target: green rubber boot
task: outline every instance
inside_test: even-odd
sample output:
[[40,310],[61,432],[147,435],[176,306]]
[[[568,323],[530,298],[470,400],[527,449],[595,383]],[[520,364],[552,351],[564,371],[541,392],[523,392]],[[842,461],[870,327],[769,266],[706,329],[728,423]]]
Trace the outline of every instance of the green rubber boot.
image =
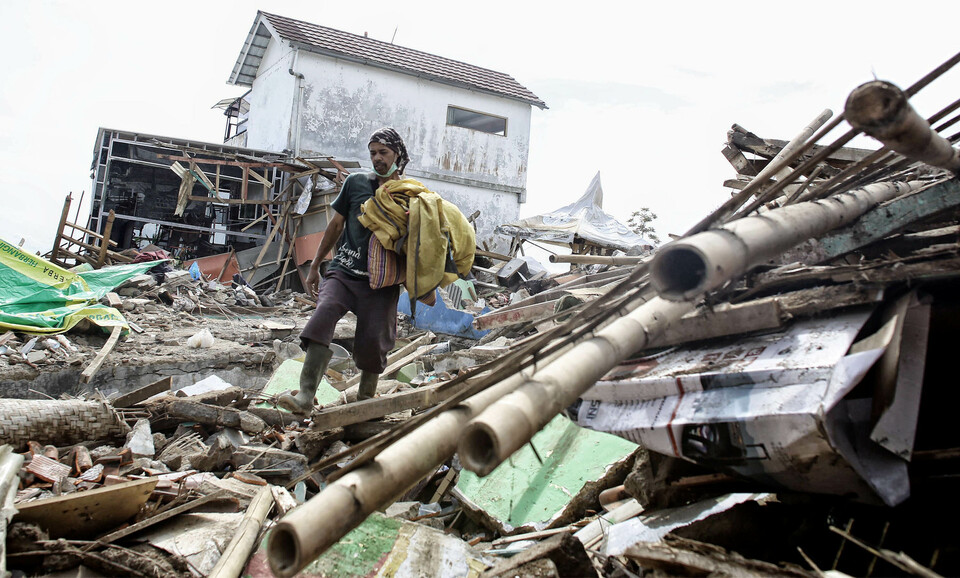
[[287,394],[281,395],[277,402],[280,407],[298,415],[307,415],[312,412],[317,389],[332,356],[332,351],[328,346],[312,341],[308,342],[304,365],[301,371],[299,383],[300,389],[296,395]]
[[377,386],[380,374],[363,371],[362,370],[357,397],[357,401],[360,401],[373,398],[376,394]]

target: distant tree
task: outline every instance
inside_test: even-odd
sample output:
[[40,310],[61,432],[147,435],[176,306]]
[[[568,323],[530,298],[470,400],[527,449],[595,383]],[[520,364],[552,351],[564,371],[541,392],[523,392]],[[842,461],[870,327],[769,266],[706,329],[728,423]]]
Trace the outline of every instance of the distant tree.
[[660,244],[660,239],[651,223],[658,217],[649,208],[644,207],[639,210],[633,212],[627,223],[628,226],[637,234],[649,240],[656,246]]

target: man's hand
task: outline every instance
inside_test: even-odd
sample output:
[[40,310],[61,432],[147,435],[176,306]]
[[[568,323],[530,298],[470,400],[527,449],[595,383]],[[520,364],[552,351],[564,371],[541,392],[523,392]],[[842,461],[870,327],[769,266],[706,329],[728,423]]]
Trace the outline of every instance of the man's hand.
[[306,289],[308,293],[313,299],[317,298],[320,280],[319,267],[315,267],[311,266],[306,280]]

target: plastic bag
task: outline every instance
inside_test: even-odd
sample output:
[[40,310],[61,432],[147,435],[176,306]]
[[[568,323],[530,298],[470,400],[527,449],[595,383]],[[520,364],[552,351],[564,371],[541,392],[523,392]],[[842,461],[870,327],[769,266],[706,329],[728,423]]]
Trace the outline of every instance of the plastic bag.
[[199,332],[190,337],[187,341],[187,346],[193,348],[208,348],[212,346],[215,340],[211,333],[208,329],[204,328]]

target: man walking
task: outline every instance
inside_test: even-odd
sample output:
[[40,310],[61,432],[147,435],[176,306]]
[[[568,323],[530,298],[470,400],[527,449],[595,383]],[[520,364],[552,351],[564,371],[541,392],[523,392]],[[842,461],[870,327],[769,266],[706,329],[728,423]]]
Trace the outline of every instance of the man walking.
[[[317,297],[317,308],[301,334],[301,340],[306,355],[299,382],[300,390],[296,395],[285,394],[278,399],[278,405],[298,415],[311,413],[317,388],[332,356],[330,346],[337,322],[350,310],[358,316],[353,355],[356,365],[361,371],[358,400],[369,399],[375,395],[379,376],[385,368],[387,354],[395,344],[399,284],[374,290],[370,287],[367,268],[367,250],[371,232],[358,221],[362,205],[382,185],[391,180],[399,180],[409,159],[403,140],[393,128],[384,128],[371,135],[368,146],[374,173],[353,173],[345,179],[338,196],[331,205],[335,212],[327,227],[307,277],[307,292]],[[318,266],[335,245],[336,251],[322,286]]]

